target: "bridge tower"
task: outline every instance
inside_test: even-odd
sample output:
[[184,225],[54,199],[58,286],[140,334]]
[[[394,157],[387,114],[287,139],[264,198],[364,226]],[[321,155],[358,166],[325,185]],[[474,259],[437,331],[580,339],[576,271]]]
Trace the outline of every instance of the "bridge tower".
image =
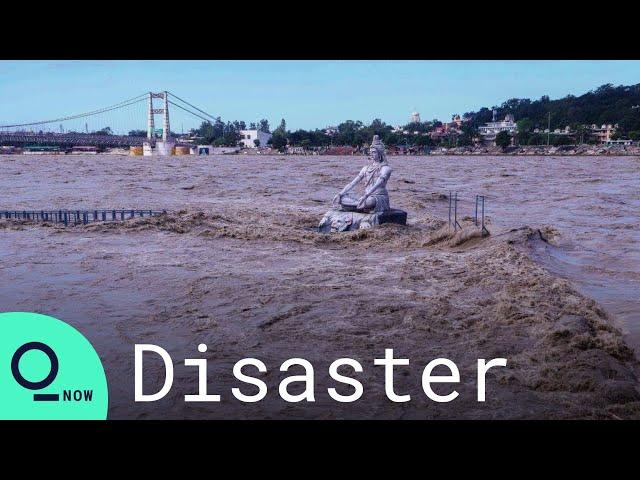
[[153,93],[149,92],[148,105],[148,120],[147,137],[149,140],[153,138],[155,127],[154,123],[153,104]]
[[[167,142],[170,138],[170,129],[168,99],[168,91],[156,93],[149,92],[148,115],[148,121],[147,138],[152,140],[154,133],[155,126],[154,117],[155,114],[163,114],[163,132],[162,136],[163,142]],[[153,98],[164,99],[164,108],[154,108]]]

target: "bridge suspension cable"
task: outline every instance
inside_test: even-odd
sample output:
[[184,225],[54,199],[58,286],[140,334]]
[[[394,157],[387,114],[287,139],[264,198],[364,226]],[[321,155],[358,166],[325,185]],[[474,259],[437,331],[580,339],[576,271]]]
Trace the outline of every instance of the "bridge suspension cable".
[[92,111],[80,114],[63,117],[55,119],[21,124],[9,125],[0,125],[0,128],[11,128],[33,126],[38,125],[42,125],[59,122],[81,118],[108,112],[136,104],[145,100],[149,97],[146,93],[136,97],[123,101],[113,105]]
[[169,100],[168,103],[179,108],[184,111],[201,119],[207,122],[211,123],[210,119],[191,111],[176,103]]
[[[179,97],[172,92],[167,92],[173,97],[191,107],[203,114],[209,117],[215,121],[217,120],[217,118],[201,109],[190,103]],[[174,103],[173,104],[177,106],[179,106]]]

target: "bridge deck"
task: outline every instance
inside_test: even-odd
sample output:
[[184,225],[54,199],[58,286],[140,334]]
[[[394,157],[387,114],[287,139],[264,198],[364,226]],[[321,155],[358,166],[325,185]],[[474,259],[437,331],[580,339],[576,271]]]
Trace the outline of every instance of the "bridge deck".
[[149,139],[142,137],[111,135],[71,134],[42,134],[14,133],[0,132],[0,145],[10,145],[17,146],[36,145],[77,146],[116,147],[143,146],[143,142],[150,142],[153,146],[155,143],[155,139]]

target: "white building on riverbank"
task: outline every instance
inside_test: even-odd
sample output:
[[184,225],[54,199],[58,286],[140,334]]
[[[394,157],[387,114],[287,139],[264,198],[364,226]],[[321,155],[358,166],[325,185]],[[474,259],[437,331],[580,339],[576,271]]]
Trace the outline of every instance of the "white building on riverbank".
[[272,134],[264,132],[260,130],[240,130],[240,142],[244,147],[249,148],[256,148],[255,140],[260,141],[258,146],[262,147],[266,147],[268,142],[271,138]]
[[495,112],[494,110],[494,120],[478,128],[480,134],[485,144],[494,144],[496,136],[499,132],[505,131],[513,136],[517,133],[517,126],[513,114],[507,114],[503,121],[495,121]]

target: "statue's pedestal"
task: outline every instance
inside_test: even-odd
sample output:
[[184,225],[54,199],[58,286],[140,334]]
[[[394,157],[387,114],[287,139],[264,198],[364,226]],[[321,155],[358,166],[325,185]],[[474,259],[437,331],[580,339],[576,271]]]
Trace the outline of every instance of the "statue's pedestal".
[[318,231],[322,233],[349,231],[372,228],[378,225],[386,223],[393,223],[402,225],[406,225],[407,212],[397,209],[391,209],[385,212],[373,213],[365,213],[345,211],[337,209],[331,209],[323,217],[318,227]]

